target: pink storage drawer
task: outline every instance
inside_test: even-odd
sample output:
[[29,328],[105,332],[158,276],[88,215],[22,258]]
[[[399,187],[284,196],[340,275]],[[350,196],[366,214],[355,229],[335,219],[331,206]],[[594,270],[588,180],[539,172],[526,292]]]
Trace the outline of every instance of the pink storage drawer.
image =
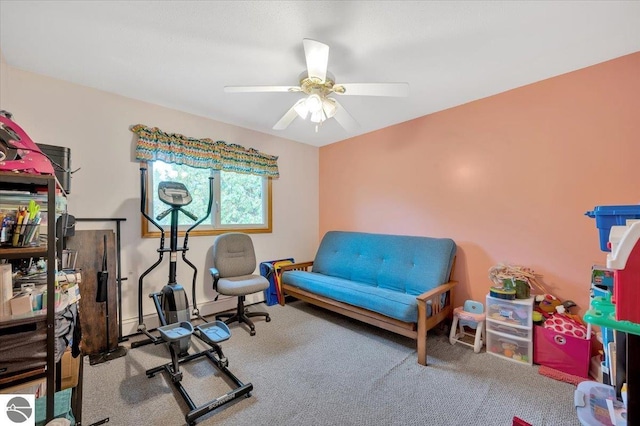
[[591,346],[591,340],[583,339],[564,334],[536,325],[534,328],[534,354],[533,363],[542,365],[570,374],[581,377],[588,378],[589,373]]

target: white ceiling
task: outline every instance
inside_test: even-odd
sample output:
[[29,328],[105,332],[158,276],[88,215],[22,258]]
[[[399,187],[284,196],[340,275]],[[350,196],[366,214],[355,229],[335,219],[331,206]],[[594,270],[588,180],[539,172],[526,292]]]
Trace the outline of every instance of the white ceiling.
[[[0,1],[0,51],[10,66],[187,112],[250,129],[317,146],[321,146],[375,130],[640,50],[640,1],[450,1],[444,2],[402,1]],[[358,134],[345,132],[333,119],[325,122],[316,134],[314,124],[297,119],[283,132],[271,128],[301,95],[297,93],[223,93],[225,85],[298,85],[298,76],[305,68],[302,38],[312,38],[330,45],[329,70],[339,83],[368,82],[409,82],[411,95],[407,98],[341,96],[340,102],[362,126]],[[189,135],[214,139],[216,135]],[[161,128],[163,123],[144,123]]]

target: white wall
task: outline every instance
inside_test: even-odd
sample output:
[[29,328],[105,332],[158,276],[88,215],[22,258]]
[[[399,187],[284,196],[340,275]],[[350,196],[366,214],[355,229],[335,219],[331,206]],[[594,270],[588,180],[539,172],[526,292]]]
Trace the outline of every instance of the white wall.
[[2,109],[3,101],[3,93],[7,92],[6,84],[7,86],[6,80],[7,80],[6,76],[8,71],[7,72],[7,67],[5,63],[4,57],[1,51],[0,52],[0,109]]
[[[13,113],[13,118],[35,142],[71,148],[71,169],[82,168],[73,176],[68,204],[70,213],[77,217],[126,217],[122,225],[122,271],[129,279],[123,283],[123,319],[137,319],[137,283],[139,275],[157,259],[158,239],[141,239],[139,164],[134,161],[134,135],[128,129],[132,124],[142,124],[193,137],[227,141],[279,156],[280,178],[273,181],[273,233],[252,235],[258,262],[285,257],[294,257],[298,260],[311,260],[317,247],[319,223],[318,186],[318,148],[226,124],[174,110],[27,72],[2,64],[0,107]],[[215,297],[208,272],[213,237],[193,237],[189,239],[188,258],[199,268],[198,305]],[[167,282],[168,266],[165,255],[165,263],[145,279],[144,295],[159,289]],[[179,260],[178,268],[179,282],[191,289],[190,269]],[[100,229],[109,225],[83,223],[77,229]],[[145,300],[145,313],[153,314],[153,307],[149,300]]]

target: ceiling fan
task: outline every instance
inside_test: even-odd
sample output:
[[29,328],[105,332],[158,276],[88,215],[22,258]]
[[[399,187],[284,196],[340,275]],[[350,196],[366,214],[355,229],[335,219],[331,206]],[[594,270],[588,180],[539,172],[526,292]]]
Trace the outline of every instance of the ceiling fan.
[[319,126],[327,119],[334,118],[344,128],[348,131],[354,131],[359,128],[359,124],[332,95],[354,95],[404,97],[409,95],[409,83],[354,83],[336,84],[334,76],[328,71],[329,46],[316,40],[308,39],[303,39],[303,44],[307,69],[299,75],[299,86],[225,86],[224,91],[230,93],[267,92],[299,92],[305,95],[292,106],[272,128],[276,130],[285,130],[293,121],[298,116],[306,120],[308,116],[310,121],[316,124],[316,133]]

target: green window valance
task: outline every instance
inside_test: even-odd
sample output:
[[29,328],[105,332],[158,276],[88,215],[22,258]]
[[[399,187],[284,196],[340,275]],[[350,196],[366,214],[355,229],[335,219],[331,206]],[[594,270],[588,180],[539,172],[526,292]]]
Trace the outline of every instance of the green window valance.
[[131,131],[139,136],[136,147],[136,161],[151,161],[160,160],[164,162],[187,165],[192,167],[237,172],[269,177],[278,178],[279,174],[277,163],[278,157],[260,152],[252,148],[245,148],[239,145],[208,139],[197,139],[174,133],[166,133],[156,127],[150,128],[141,124],[131,126]]

